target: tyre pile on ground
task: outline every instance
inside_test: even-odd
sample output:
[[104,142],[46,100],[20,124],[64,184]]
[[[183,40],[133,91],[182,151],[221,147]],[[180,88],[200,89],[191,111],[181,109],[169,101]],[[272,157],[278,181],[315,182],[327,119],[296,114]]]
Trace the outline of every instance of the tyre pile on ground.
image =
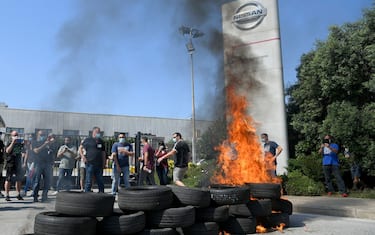
[[119,190],[118,199],[118,208],[114,209],[115,197],[108,194],[69,192],[60,192],[56,198],[55,211],[43,212],[36,215],[34,223],[34,234],[47,235],[69,235],[74,234],[85,235],[136,234],[144,235],[149,234],[162,235],[177,234],[216,235],[222,232],[233,234],[249,234],[256,233],[256,227],[261,224],[265,229],[275,227],[284,224],[287,228],[289,224],[289,216],[292,212],[292,204],[288,201],[280,198],[280,186],[276,184],[249,184],[241,187],[215,185],[207,189],[182,187],[170,185],[166,186],[137,186]]

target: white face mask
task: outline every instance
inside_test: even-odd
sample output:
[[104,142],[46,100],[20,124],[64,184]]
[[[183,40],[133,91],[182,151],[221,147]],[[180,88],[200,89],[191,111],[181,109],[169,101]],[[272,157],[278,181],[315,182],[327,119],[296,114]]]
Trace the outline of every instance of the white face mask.
[[265,143],[267,141],[263,138],[262,137],[261,142]]
[[177,140],[178,139],[174,138],[172,139],[175,144],[177,141]]
[[119,142],[121,143],[125,143],[125,138],[119,138]]

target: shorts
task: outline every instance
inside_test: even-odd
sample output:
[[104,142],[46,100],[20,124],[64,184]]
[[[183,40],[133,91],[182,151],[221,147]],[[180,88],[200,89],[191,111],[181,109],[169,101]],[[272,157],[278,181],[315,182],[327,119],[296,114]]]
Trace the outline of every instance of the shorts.
[[188,169],[188,167],[181,168],[179,167],[174,167],[173,172],[173,182],[179,181],[183,181],[182,180],[186,173]]
[[85,179],[86,171],[84,167],[81,167],[79,168],[80,172],[80,179],[84,181]]
[[15,180],[18,181],[22,181],[25,173],[22,168],[22,166],[12,165],[13,166],[6,167],[6,181],[11,181],[12,176],[15,175]]

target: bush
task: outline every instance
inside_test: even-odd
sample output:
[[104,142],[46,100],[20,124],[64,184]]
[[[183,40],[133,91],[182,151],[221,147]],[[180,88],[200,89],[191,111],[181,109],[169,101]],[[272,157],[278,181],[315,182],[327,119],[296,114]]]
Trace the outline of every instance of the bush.
[[283,178],[284,178],[285,189],[288,195],[307,196],[316,196],[321,195],[325,192],[325,188],[323,184],[321,182],[317,182],[305,175],[304,175],[299,171],[293,171],[288,173],[288,176],[284,176]]
[[183,181],[186,186],[193,187],[206,187],[210,185],[210,179],[213,174],[214,168],[216,165],[214,164],[215,160],[205,160],[207,161],[203,161],[200,165],[192,164],[194,163],[189,163],[188,170],[186,175]]

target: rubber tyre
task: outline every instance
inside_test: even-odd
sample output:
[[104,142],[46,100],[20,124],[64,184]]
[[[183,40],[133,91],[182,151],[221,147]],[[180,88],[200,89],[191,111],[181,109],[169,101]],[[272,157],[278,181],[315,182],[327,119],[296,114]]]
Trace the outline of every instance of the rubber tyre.
[[128,234],[133,234],[142,231],[145,227],[146,221],[146,217],[143,211],[132,213],[127,214],[119,213],[113,213],[113,215],[104,218],[99,222],[97,227],[100,234],[117,235]]
[[281,193],[282,189],[281,188],[281,184],[267,183],[248,183],[247,185],[250,191],[250,194],[252,198],[256,198],[261,199],[263,198],[278,199],[281,197]]
[[249,200],[251,201],[247,204],[250,211],[254,218],[255,217],[268,216],[272,214],[272,203],[271,199],[259,199],[257,200]]
[[196,188],[184,187],[173,185],[167,185],[170,189],[171,187],[174,197],[174,202],[180,205],[185,205],[183,206],[189,205],[197,207],[207,207],[210,205],[211,199],[211,195],[209,190],[208,189],[200,188]]
[[212,185],[210,189],[211,198],[213,205],[228,205],[241,204],[245,204],[249,201],[250,197],[250,191],[248,187],[226,186],[228,185]]
[[253,217],[253,216],[249,207],[248,204],[238,204],[236,205],[229,205],[229,216],[238,217],[245,217],[250,218],[248,217]]
[[43,235],[70,235],[74,234],[85,235],[96,235],[96,228],[97,222],[96,218],[90,217],[70,217],[56,212],[50,211],[45,212],[41,212],[35,216],[34,225],[34,234]]
[[197,208],[196,211],[196,222],[223,222],[229,219],[229,206],[225,205],[222,206],[215,207],[201,208]]
[[135,186],[133,187],[120,189],[118,195],[118,205],[120,209],[124,212],[128,210],[135,211],[143,211],[160,210],[168,208],[172,205],[173,199],[173,194],[171,188],[164,186]]
[[234,217],[230,217],[226,222],[222,223],[221,224],[220,228],[226,232],[232,234],[251,234],[256,233],[256,230],[257,222],[256,218],[246,218]]
[[146,222],[149,227],[154,228],[168,228],[187,227],[193,225],[195,221],[195,208],[192,206],[187,206],[183,207],[175,208],[170,208],[162,210],[156,211],[151,211],[146,214]]
[[218,235],[219,233],[219,225],[215,222],[204,222],[202,223],[197,223],[192,225],[192,226],[185,228],[183,228],[183,234],[186,235],[198,235],[196,234],[203,235]]
[[289,200],[283,199],[272,199],[272,210],[275,211],[285,213],[287,213],[288,215],[292,215],[293,211],[293,205]]
[[289,215],[286,213],[272,213],[271,215],[264,217],[260,217],[258,221],[266,227],[273,227],[280,226],[281,222],[282,223],[284,224],[284,228],[288,228],[290,225]]
[[146,229],[138,233],[135,234],[139,235],[179,235],[179,234],[175,229],[171,228],[159,228],[157,229]]
[[103,217],[112,215],[115,197],[111,195],[103,193],[84,192],[68,191],[58,192],[56,199],[55,208],[56,212],[67,215],[78,216]]

